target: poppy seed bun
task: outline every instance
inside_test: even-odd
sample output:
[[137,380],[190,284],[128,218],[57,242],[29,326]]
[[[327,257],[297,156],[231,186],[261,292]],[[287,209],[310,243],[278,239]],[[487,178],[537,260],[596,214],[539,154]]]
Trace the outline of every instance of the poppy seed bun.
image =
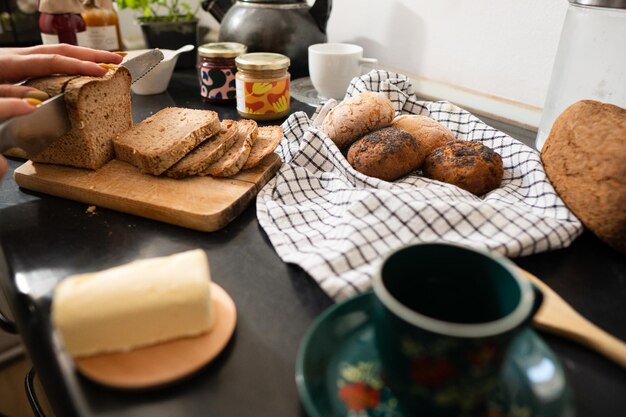
[[395,118],[392,122],[391,126],[405,131],[411,134],[417,141],[421,143],[426,155],[430,154],[432,151],[448,142],[456,140],[454,134],[446,127],[429,117],[421,115],[402,115]]
[[346,148],[359,138],[369,132],[389,125],[393,119],[395,112],[392,104],[388,97],[382,93],[372,92],[364,92],[352,97],[346,99],[331,110],[325,118],[320,129],[340,148]]
[[541,156],[547,176],[562,199],[568,207],[581,221],[584,225],[602,240],[621,253],[626,254],[626,109],[613,105],[590,100],[584,100],[575,103],[563,111],[556,120],[541,151]]
[[395,180],[417,169],[422,163],[425,156],[423,150],[410,134],[399,129],[388,127],[370,133],[353,143],[348,151],[347,160],[356,170],[366,175],[389,181]]
[[500,155],[491,149],[478,142],[464,141],[454,141],[446,144],[436,149],[427,156],[422,167],[423,173],[426,177],[455,185],[476,195],[480,196],[499,187],[503,176],[503,164]]

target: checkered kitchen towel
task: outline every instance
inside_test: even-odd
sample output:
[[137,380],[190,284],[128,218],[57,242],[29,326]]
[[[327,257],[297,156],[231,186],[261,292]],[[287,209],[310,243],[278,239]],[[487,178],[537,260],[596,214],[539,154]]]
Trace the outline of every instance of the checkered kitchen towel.
[[505,169],[503,181],[499,188],[480,198],[455,186],[424,178],[418,172],[391,183],[363,175],[352,168],[332,141],[316,127],[326,109],[318,110],[312,121],[302,112],[294,113],[283,123],[284,137],[277,150],[284,163],[276,175],[257,195],[257,213],[259,221],[282,260],[299,265],[314,278],[328,295],[338,301],[368,289],[373,275],[383,256],[391,250],[411,242],[452,242],[494,251],[509,257],[523,256],[568,246],[582,231],[582,224],[565,206],[547,179],[537,151],[485,124],[468,112],[448,102],[417,101],[409,79],[405,76],[384,71],[373,71],[352,81],[346,96],[352,96],[364,91],[379,91],[387,94],[395,106],[396,114],[420,114],[429,116],[451,129],[458,139],[481,142],[501,155]]

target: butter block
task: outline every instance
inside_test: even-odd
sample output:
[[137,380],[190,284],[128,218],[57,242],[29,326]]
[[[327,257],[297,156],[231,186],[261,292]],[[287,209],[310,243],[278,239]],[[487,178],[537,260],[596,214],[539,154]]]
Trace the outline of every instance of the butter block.
[[187,336],[194,336],[209,331],[213,323],[213,310],[210,291],[211,281],[208,260],[203,250],[198,249],[163,257],[139,260],[103,271],[70,276],[61,281],[54,290],[52,305],[52,322],[60,335],[67,350],[72,356],[77,357],[109,352],[126,351]]

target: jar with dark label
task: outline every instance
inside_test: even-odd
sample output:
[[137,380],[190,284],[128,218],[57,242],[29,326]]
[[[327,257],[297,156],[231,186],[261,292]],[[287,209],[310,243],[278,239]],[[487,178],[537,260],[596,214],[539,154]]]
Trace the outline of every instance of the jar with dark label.
[[241,55],[235,59],[238,70],[236,77],[237,103],[238,114],[243,117],[260,121],[273,120],[281,118],[289,114],[290,108],[290,75],[288,71],[290,60],[287,56],[275,53],[258,52]]
[[202,45],[198,48],[199,60],[200,92],[203,100],[213,103],[220,103],[235,102],[236,96],[235,75],[237,71],[235,60],[236,57],[246,52],[247,48],[245,45],[234,42],[216,42]]
[[40,17],[39,18],[39,26],[43,45],[64,43],[81,46],[89,46],[88,39],[86,33],[86,25],[80,13],[84,10],[80,0],[41,0],[39,4]]

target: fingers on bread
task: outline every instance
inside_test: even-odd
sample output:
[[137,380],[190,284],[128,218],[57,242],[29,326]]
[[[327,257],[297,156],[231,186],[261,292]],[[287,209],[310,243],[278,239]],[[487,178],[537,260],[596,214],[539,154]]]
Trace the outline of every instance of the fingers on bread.
[[366,92],[345,100],[330,111],[322,123],[321,130],[341,149],[346,153],[347,159],[354,169],[366,175],[388,181],[393,181],[414,172],[421,170],[423,175],[429,178],[455,185],[479,196],[499,187],[503,176],[503,166],[501,157],[496,152],[478,142],[458,141],[451,130],[433,119],[422,115],[401,115],[395,118],[392,103],[384,94]]

